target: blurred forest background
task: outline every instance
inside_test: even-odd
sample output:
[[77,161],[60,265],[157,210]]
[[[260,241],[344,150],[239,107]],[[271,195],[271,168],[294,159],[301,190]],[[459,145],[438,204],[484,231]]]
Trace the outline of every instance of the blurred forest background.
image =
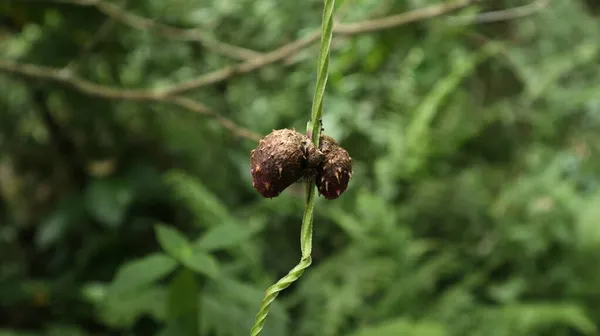
[[[291,187],[276,199],[265,200],[252,188],[248,156],[260,137],[277,128],[306,129],[315,81],[322,1],[232,0],[199,1],[195,0],[1,0],[0,5],[0,336],[161,335],[248,335],[265,290],[299,261],[299,232],[304,203],[302,186]],[[596,0],[337,0],[337,20],[323,120],[326,133],[337,139],[354,158],[354,175],[347,192],[334,202],[319,198],[316,209],[313,264],[298,281],[279,296],[268,318],[264,336],[376,336],[396,335],[469,336],[600,335],[600,3]]]

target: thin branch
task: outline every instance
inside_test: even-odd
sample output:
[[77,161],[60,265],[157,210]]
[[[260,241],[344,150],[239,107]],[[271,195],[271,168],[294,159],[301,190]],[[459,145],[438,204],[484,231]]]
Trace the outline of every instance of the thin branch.
[[4,72],[16,74],[40,80],[45,80],[58,82],[71,87],[87,95],[112,100],[123,100],[134,101],[167,103],[181,107],[214,119],[220,124],[234,135],[240,137],[256,141],[260,139],[259,135],[249,130],[218,114],[206,106],[189,98],[178,96],[167,96],[157,91],[143,90],[124,90],[107,86],[101,85],[79,78],[68,71],[61,69],[39,66],[31,64],[21,64],[13,62],[0,60],[0,72]]
[[155,20],[143,17],[124,10],[119,6],[100,0],[26,0],[29,1],[41,1],[84,6],[92,6],[115,21],[129,26],[142,31],[153,31],[163,36],[179,40],[200,42],[207,48],[223,55],[240,60],[246,60],[258,57],[262,54],[252,50],[222,42],[209,37],[202,29],[184,29],[173,27]]
[[[334,32],[337,35],[332,42],[332,49],[335,50],[340,48],[348,37],[359,34],[368,33],[400,26],[407,24],[440,16],[452,11],[460,9],[482,0],[457,0],[459,1],[450,2],[440,5],[436,5],[382,18],[367,20],[355,23],[348,23],[346,24],[335,22]],[[284,60],[284,65],[289,65],[296,64],[314,56],[313,54],[299,55],[297,53],[291,55]],[[350,1],[346,1],[342,6],[346,5]]]
[[533,15],[548,7],[551,0],[538,0],[529,4],[517,7],[477,14],[473,16],[462,16],[450,18],[451,23],[456,24],[478,24],[495,22],[513,20]]
[[218,114],[212,110],[209,109],[204,105],[186,97],[178,96],[166,97],[163,99],[155,99],[158,101],[168,102],[180,107],[186,109],[206,115],[214,119],[226,129],[231,132],[235,136],[258,142],[262,136],[248,129],[237,124],[231,120]]
[[247,61],[234,66],[229,66],[211,72],[194,79],[175,85],[169,88],[164,89],[163,93],[167,95],[178,94],[201,87],[217,83],[225,80],[235,75],[248,73],[261,68],[267,65],[273,64],[283,60],[297,53],[317,41],[321,36],[319,30],[311,33],[307,36],[285,45],[273,51],[266,53],[261,56]]
[[334,32],[339,35],[353,35],[378,31],[393,28],[417,21],[421,21],[443,15],[449,12],[457,10],[468,6],[474,3],[480,2],[482,0],[458,0],[456,1],[450,2],[414,10],[407,12],[378,19],[367,20],[360,22],[340,25],[335,27]]
[[[321,32],[316,30],[304,37],[265,54],[261,56],[236,65],[223,68],[203,75],[195,79],[180,83],[164,90],[164,94],[178,94],[204,86],[216,83],[225,80],[234,75],[248,73],[270,64],[274,64],[294,55],[303,49],[311,45],[321,37]],[[403,13],[398,15],[348,24],[341,24],[334,26],[334,34],[340,34],[348,36],[392,28],[415,22],[433,18],[464,7],[482,0],[457,0],[452,2],[436,5]]]
[[[236,75],[248,73],[269,65],[282,61],[296,54],[320,39],[321,33],[318,29],[306,36],[272,51],[253,58],[233,66],[227,66],[192,79],[160,90],[132,89],[117,89],[112,93],[123,99],[136,99],[135,97],[146,97],[156,95],[166,96],[179,94],[202,87],[218,83]],[[455,0],[455,1],[423,8],[384,18],[334,26],[334,34],[341,34],[348,36],[392,28],[419,21],[437,17],[482,0]],[[62,2],[71,2],[76,1],[86,4],[94,4],[98,0],[51,0]]]
[[[320,39],[322,31],[316,30],[308,35],[272,51],[252,58],[235,66],[229,66],[210,72],[192,80],[161,89],[133,89],[115,88],[94,83],[76,76],[68,69],[58,69],[28,64],[21,64],[13,62],[0,60],[0,72],[5,72],[18,74],[32,78],[55,81],[72,87],[88,95],[113,100],[145,101],[169,103],[213,118],[234,135],[256,141],[260,139],[259,135],[236,124],[232,121],[222,116],[200,103],[185,97],[176,96],[185,92],[205,86],[221,82],[235,75],[248,73],[268,65],[283,61],[291,57]],[[482,0],[456,0],[454,1],[419,9],[388,17],[347,24],[341,24],[333,26],[334,34],[349,36],[397,27],[407,24],[440,16],[467,6]],[[152,28],[154,21],[123,12],[116,6],[97,0],[50,0],[55,2],[94,6],[114,15],[125,14],[116,18],[125,19],[142,29]]]

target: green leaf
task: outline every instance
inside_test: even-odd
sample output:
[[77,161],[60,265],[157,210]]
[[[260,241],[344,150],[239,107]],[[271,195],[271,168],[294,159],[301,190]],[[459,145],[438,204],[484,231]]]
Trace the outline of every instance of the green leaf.
[[99,304],[107,297],[109,285],[101,283],[88,283],[83,286],[81,290],[81,295],[85,301],[95,305]]
[[192,248],[188,240],[184,235],[174,228],[160,224],[156,224],[155,227],[155,232],[158,241],[162,249],[171,256],[179,260],[189,258],[192,254]]
[[42,222],[36,234],[36,243],[40,248],[45,249],[55,245],[62,239],[64,235],[68,233],[70,229],[78,224],[81,218],[85,216],[85,202],[79,197],[73,196],[69,196],[63,198],[55,207],[54,211],[50,214],[48,218]]
[[209,251],[223,249],[233,247],[245,241],[250,237],[261,229],[262,225],[259,226],[255,225],[243,226],[236,224],[224,224],[212,228],[205,233],[195,244],[195,247]]
[[97,220],[111,227],[115,227],[122,223],[127,210],[134,198],[134,193],[132,187],[128,182],[115,179],[99,179],[92,182],[86,193],[86,207]]
[[215,258],[202,249],[197,247],[193,247],[187,239],[180,232],[173,228],[159,224],[155,226],[157,238],[161,246],[167,253],[187,267],[196,272],[212,277],[216,277],[219,272],[218,264]]
[[600,226],[597,224],[600,223],[600,209],[597,205],[600,201],[600,192],[588,199],[588,201],[580,211],[579,219],[576,226],[578,237],[580,242],[579,247],[586,248],[596,251],[600,243]]
[[116,275],[110,287],[109,292],[113,294],[135,290],[152,283],[157,280],[162,278],[173,271],[177,265],[176,260],[162,253],[156,253],[137,260],[131,261],[121,266]]
[[503,307],[503,308],[489,310],[493,317],[497,317],[502,319],[508,321],[517,328],[528,334],[532,333],[537,329],[554,325],[559,324],[565,325],[575,329],[586,335],[595,335],[597,331],[595,324],[586,314],[584,310],[580,307],[573,304],[531,303],[529,304],[517,304]]
[[192,249],[192,253],[184,258],[180,259],[180,262],[190,269],[194,271],[208,276],[213,278],[218,276],[219,272],[219,266],[217,260],[213,256],[198,248]]
[[374,326],[361,329],[357,332],[350,335],[353,336],[388,336],[411,335],[443,336],[448,335],[448,333],[442,325],[434,322],[416,322],[403,318],[391,321],[390,321]]
[[59,210],[55,213],[47,220],[43,222],[38,231],[36,237],[36,243],[40,248],[44,249],[56,243],[63,235],[68,225],[69,221],[68,214],[64,211]]
[[117,296],[109,297],[102,307],[101,312],[101,317],[105,323],[112,327],[129,328],[143,315],[149,315],[160,322],[166,320],[166,311],[164,302],[167,300],[167,293],[165,289],[159,286],[155,286],[138,291],[131,292]]
[[169,293],[167,303],[167,308],[169,319],[167,330],[174,335],[176,330],[178,335],[197,335],[199,330],[198,324],[199,306],[199,300],[198,295],[199,291],[198,284],[192,271],[188,269],[181,269],[171,282],[169,286]]
[[207,227],[221,223],[229,223],[236,222],[234,218],[230,216],[230,212],[224,204],[208,189],[204,185],[197,177],[190,176],[183,172],[177,171],[173,171],[166,175],[166,182],[174,188],[178,198],[189,206],[194,212],[197,220],[200,226]]
[[403,155],[402,167],[410,174],[414,173],[421,167],[430,151],[429,147],[431,138],[431,124],[440,109],[441,105],[452,93],[458,89],[460,83],[475,70],[478,65],[499,51],[499,46],[496,44],[489,44],[482,48],[482,50],[468,57],[463,57],[458,60],[449,74],[435,85],[416,109],[414,116],[415,116],[407,126],[404,136],[406,151]]

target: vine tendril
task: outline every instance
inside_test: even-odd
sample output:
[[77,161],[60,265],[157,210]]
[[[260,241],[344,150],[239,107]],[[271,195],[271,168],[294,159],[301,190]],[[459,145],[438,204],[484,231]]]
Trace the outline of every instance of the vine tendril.
[[[268,288],[262,301],[253,326],[251,330],[251,336],[258,336],[264,327],[271,305],[274,301],[280,292],[287,288],[294,282],[299,279],[306,269],[311,265],[312,261],[311,255],[312,251],[313,218],[316,195],[316,188],[314,181],[306,182],[306,205],[302,221],[300,242],[302,255],[299,263],[285,276],[276,283]],[[312,105],[311,114],[311,118],[307,128],[307,133],[317,148],[319,147],[319,143],[321,130],[321,119],[323,112],[323,103],[326,85],[328,78],[329,67],[330,49],[333,32],[333,17],[335,0],[324,0],[324,8],[321,28],[322,28],[320,49],[317,67],[317,80]]]

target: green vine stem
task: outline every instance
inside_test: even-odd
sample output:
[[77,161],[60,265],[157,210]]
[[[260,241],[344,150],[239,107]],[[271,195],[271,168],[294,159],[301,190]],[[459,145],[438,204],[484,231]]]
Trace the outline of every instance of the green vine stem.
[[[313,180],[306,183],[307,196],[305,209],[302,222],[300,242],[302,255],[300,261],[289,273],[267,289],[251,331],[251,336],[258,336],[264,327],[269,310],[271,305],[279,293],[291,285],[294,281],[298,280],[303,273],[311,264],[313,221],[313,216],[316,197],[316,187]],[[335,0],[324,0],[324,8],[322,22],[322,28],[320,49],[317,68],[317,81],[311,109],[311,118],[307,128],[307,133],[318,149],[321,130],[321,118],[323,111],[323,103],[328,76],[330,52],[330,48],[333,32],[333,17]]]

